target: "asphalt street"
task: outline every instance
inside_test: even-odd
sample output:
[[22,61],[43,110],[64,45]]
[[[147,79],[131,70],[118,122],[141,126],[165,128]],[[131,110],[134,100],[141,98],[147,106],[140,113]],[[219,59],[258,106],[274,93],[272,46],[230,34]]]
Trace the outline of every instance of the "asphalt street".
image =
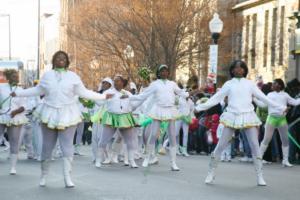
[[[182,170],[178,172],[171,172],[169,166],[169,160],[168,156],[160,156],[160,165],[152,166],[146,169],[141,167],[137,169],[132,169],[121,164],[116,164],[98,169],[94,167],[91,162],[90,151],[89,147],[85,147],[84,152],[85,156],[76,156],[72,176],[76,187],[72,189],[68,189],[64,188],[62,172],[62,163],[60,159],[51,162],[50,172],[47,183],[47,187],[41,189],[38,185],[40,173],[40,166],[37,161],[27,160],[24,153],[21,153],[20,160],[17,166],[17,175],[9,175],[9,160],[7,160],[7,152],[0,153],[0,200],[154,200],[197,200],[201,199],[206,200],[278,200],[300,200],[300,165],[289,168],[284,168],[279,164],[266,165],[264,169],[265,176],[268,186],[264,187],[257,187],[253,164],[240,163],[237,159],[230,163],[221,163],[218,168],[216,180],[214,185],[205,185],[204,180],[207,172],[209,156],[202,156],[178,157],[178,165]],[[136,162],[141,165],[141,161]]]

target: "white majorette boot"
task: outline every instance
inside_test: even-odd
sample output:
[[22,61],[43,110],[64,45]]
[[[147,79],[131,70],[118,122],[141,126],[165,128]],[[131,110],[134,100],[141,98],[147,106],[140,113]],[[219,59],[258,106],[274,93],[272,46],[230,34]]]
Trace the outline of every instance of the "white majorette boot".
[[149,164],[151,165],[155,165],[159,163],[158,157],[157,156],[155,152],[156,151],[152,151],[152,153],[150,155]]
[[111,161],[111,162],[115,163],[119,163],[118,157],[122,149],[123,144],[121,143],[123,142],[114,142],[112,145]]
[[155,146],[156,145],[150,145],[150,144],[146,146],[146,150],[145,155],[146,153],[144,160],[142,164],[143,167],[148,167],[149,165],[151,155],[154,150]]
[[103,151],[103,158],[104,162],[103,160],[102,164],[107,165],[111,164],[112,162],[112,157],[113,153],[108,149],[103,149],[102,153]]
[[78,144],[75,144],[74,147],[74,155],[82,155],[80,151],[80,146],[82,145]]
[[182,150],[182,155],[186,157],[189,157],[189,154],[187,152],[187,148],[188,147],[184,146],[180,149]]
[[177,145],[176,152],[177,155],[180,156],[182,155],[181,151],[179,150],[181,150],[179,145]]
[[129,162],[128,153],[127,146],[125,143],[123,146],[124,160],[124,166],[129,166]]
[[253,160],[257,176],[257,185],[260,186],[266,186],[266,183],[263,177],[263,173],[262,166],[263,168],[262,159],[260,158],[254,158]]
[[63,170],[65,186],[67,188],[71,188],[75,187],[75,186],[71,179],[71,174],[70,176],[72,169],[72,164],[73,158],[71,157],[63,157]]
[[11,154],[10,157],[11,164],[10,175],[15,175],[16,173],[16,166],[18,158],[18,155],[16,154]]
[[100,148],[98,148],[95,162],[95,167],[100,168],[102,165],[101,164],[103,156],[103,150]]
[[138,165],[135,163],[134,156],[135,151],[133,150],[128,150],[128,157],[129,163],[132,169],[133,168],[138,168]]
[[175,145],[174,147],[170,147],[169,150],[169,152],[171,160],[171,171],[180,171],[179,167],[176,165],[176,154],[177,148]]
[[46,178],[49,172],[50,162],[50,160],[45,160],[41,161],[41,174],[40,181],[39,183],[40,187],[45,187],[46,185]]
[[213,184],[215,177],[215,171],[217,167],[218,163],[218,162],[217,158],[212,154],[214,153],[212,153],[210,161],[209,166],[208,174],[205,180],[205,183],[208,184]]
[[282,147],[283,158],[282,163],[283,167],[292,167],[293,165],[289,163],[288,157],[289,151],[289,146],[285,147]]

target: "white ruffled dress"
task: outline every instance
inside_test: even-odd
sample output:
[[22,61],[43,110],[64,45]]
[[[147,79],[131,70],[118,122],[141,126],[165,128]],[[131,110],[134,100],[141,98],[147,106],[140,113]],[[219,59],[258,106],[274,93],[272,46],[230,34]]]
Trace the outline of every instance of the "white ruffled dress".
[[67,71],[59,72],[54,70],[50,70],[44,74],[39,84],[35,87],[21,91],[16,93],[17,96],[35,96],[44,95],[43,102],[35,109],[34,116],[39,119],[42,123],[47,124],[48,128],[62,130],[68,127],[76,125],[82,121],[82,115],[80,109],[78,105],[78,96],[88,99],[95,100],[101,100],[105,99],[105,95],[100,94],[86,89],[78,75],[71,71]]
[[164,121],[172,120],[176,120],[180,115],[177,108],[175,104],[175,100],[176,94],[185,98],[189,96],[189,94],[183,90],[179,88],[175,82],[168,80],[164,80],[158,79],[150,84],[141,94],[130,97],[130,100],[133,105],[140,105],[148,98],[152,97],[153,104],[151,108],[147,113],[148,116],[155,120]]
[[276,107],[283,112],[285,110],[283,106],[274,102],[264,95],[260,89],[251,81],[244,78],[233,78],[225,83],[221,89],[205,103],[197,105],[195,109],[199,111],[207,110],[221,102],[227,95],[228,99],[228,105],[225,112],[221,115],[220,119],[220,123],[227,127],[235,129],[242,129],[259,126],[261,122],[254,111],[253,100],[253,96],[260,100],[269,105]]
[[18,108],[23,107],[26,109],[26,102],[24,98],[19,98],[21,97],[15,98],[11,98],[10,95],[13,92],[17,92],[22,90],[22,88],[13,86],[11,86],[7,83],[4,83],[0,85],[0,102],[3,103],[0,110],[0,124],[3,124],[7,126],[13,126],[11,125],[17,126],[22,125],[28,123],[28,119],[25,114],[25,111],[16,115],[12,118],[11,117],[11,112]]

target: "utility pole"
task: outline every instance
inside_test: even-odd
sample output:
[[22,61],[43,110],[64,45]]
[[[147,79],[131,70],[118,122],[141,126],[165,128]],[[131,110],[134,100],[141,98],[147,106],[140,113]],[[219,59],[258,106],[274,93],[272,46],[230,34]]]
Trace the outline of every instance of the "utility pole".
[[9,36],[8,34],[9,40],[9,60],[13,59],[12,58],[11,49],[11,18],[10,14],[0,14],[0,17],[8,17],[8,32]]
[[41,10],[40,4],[40,0],[38,0],[37,4],[38,2],[38,37],[37,52],[37,79],[41,78],[40,77],[40,8]]
[[298,41],[300,38],[300,15],[299,17],[300,11],[300,0],[298,2],[298,11],[294,13],[294,17],[295,17],[297,21],[295,33],[295,39],[296,37],[295,41],[296,41],[295,47],[295,51],[296,67],[296,77],[299,81],[300,79],[300,52],[297,51],[299,51],[298,48],[299,44],[298,46],[299,41]]

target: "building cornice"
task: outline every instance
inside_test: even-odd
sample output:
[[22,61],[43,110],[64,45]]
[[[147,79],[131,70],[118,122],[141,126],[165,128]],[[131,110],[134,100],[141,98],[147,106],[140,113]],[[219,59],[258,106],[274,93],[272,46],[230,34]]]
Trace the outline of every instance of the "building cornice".
[[271,2],[276,0],[250,0],[240,3],[237,4],[232,8],[233,12],[239,12],[244,10],[247,9],[260,5],[266,3]]

